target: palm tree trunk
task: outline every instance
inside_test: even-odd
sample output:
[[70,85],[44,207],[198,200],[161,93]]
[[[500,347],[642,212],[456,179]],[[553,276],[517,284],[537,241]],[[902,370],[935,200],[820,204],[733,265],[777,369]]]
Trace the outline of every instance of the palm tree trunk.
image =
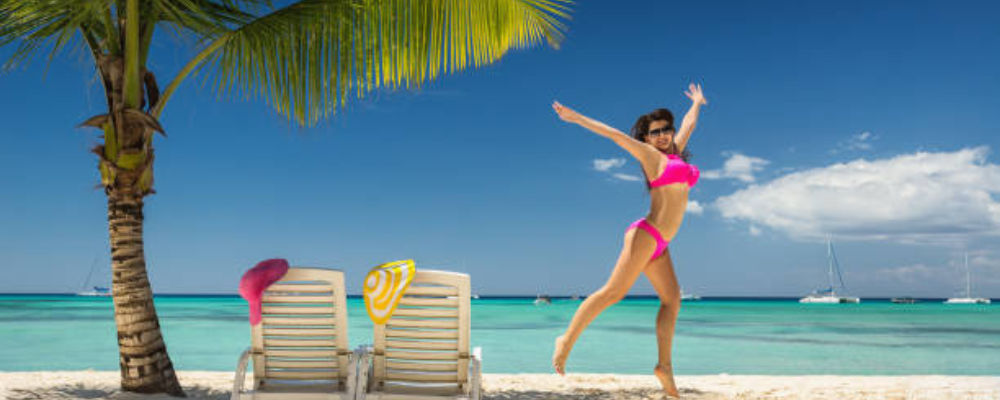
[[166,393],[173,396],[184,397],[163,340],[153,301],[152,292],[147,275],[143,246],[143,202],[141,194],[134,194],[127,190],[120,191],[108,188],[108,216],[112,258],[112,287],[120,357],[121,384],[123,390],[141,393]]

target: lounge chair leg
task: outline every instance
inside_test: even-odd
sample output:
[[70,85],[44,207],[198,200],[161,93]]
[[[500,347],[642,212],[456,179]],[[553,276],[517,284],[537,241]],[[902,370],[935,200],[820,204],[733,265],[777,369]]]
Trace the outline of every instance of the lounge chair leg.
[[370,346],[365,345],[361,345],[354,351],[355,359],[355,365],[352,366],[355,372],[355,394],[354,398],[357,400],[365,400],[369,384],[369,375],[371,360]]
[[475,347],[469,365],[470,393],[470,400],[480,400],[481,396],[482,366],[481,347]]
[[245,375],[251,352],[251,348],[246,348],[241,355],[238,361],[234,379],[234,384],[230,399],[233,400],[240,400],[244,387]]

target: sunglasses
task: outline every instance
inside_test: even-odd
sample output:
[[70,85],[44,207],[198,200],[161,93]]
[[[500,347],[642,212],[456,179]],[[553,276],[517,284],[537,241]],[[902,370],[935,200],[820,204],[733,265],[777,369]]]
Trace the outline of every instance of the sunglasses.
[[661,128],[655,129],[649,131],[648,134],[650,136],[654,136],[662,134],[673,134],[675,131],[673,127],[665,127]]

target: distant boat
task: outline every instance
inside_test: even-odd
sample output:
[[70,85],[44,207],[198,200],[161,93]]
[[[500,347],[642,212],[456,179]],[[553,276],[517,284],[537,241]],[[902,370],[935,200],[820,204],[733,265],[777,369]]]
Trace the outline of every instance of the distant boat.
[[533,304],[536,306],[548,305],[551,304],[551,298],[547,295],[538,295],[534,301]]
[[912,297],[895,297],[891,299],[892,304],[893,303],[900,304],[912,304],[918,302],[918,300]]
[[99,286],[90,286],[90,280],[96,268],[99,255],[93,260],[90,270],[82,288],[82,290],[76,293],[77,296],[96,297],[108,297],[112,295],[110,288]]
[[844,284],[835,253],[832,244],[832,240],[828,239],[828,273],[829,285],[827,289],[818,290],[799,300],[800,303],[811,304],[838,304],[847,303],[849,304],[860,303],[860,299],[856,297],[838,295],[834,286],[834,273],[836,273],[842,289],[846,290],[846,285]]
[[570,299],[571,300],[575,301],[580,300],[580,296],[575,294],[571,296]]
[[987,298],[975,298],[971,297],[971,277],[968,262],[968,256],[966,252],[964,262],[967,275],[967,281],[965,297],[948,298],[944,303],[947,304],[990,304],[991,300]]
[[109,288],[97,286],[93,286],[91,290],[83,291],[75,293],[78,296],[101,297],[108,297],[112,295]]
[[700,301],[701,297],[699,295],[691,293],[685,293],[682,288],[681,293],[681,300],[684,301]]

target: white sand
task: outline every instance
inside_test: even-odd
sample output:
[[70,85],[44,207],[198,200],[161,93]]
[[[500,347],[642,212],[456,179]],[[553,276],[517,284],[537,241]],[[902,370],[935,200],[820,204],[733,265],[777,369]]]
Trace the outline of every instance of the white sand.
[[[910,400],[934,399],[1000,400],[1000,377],[938,376],[788,376],[708,375],[704,376],[678,376],[677,380],[683,399],[818,399],[868,400],[873,399]],[[484,379],[485,399],[663,399],[653,375],[571,374],[565,377],[547,374],[485,374]],[[0,372],[0,399],[171,399],[166,396],[150,396],[121,393],[118,389],[119,372],[70,371],[66,372]],[[190,399],[228,399],[232,384],[232,372],[179,372],[182,384]]]

